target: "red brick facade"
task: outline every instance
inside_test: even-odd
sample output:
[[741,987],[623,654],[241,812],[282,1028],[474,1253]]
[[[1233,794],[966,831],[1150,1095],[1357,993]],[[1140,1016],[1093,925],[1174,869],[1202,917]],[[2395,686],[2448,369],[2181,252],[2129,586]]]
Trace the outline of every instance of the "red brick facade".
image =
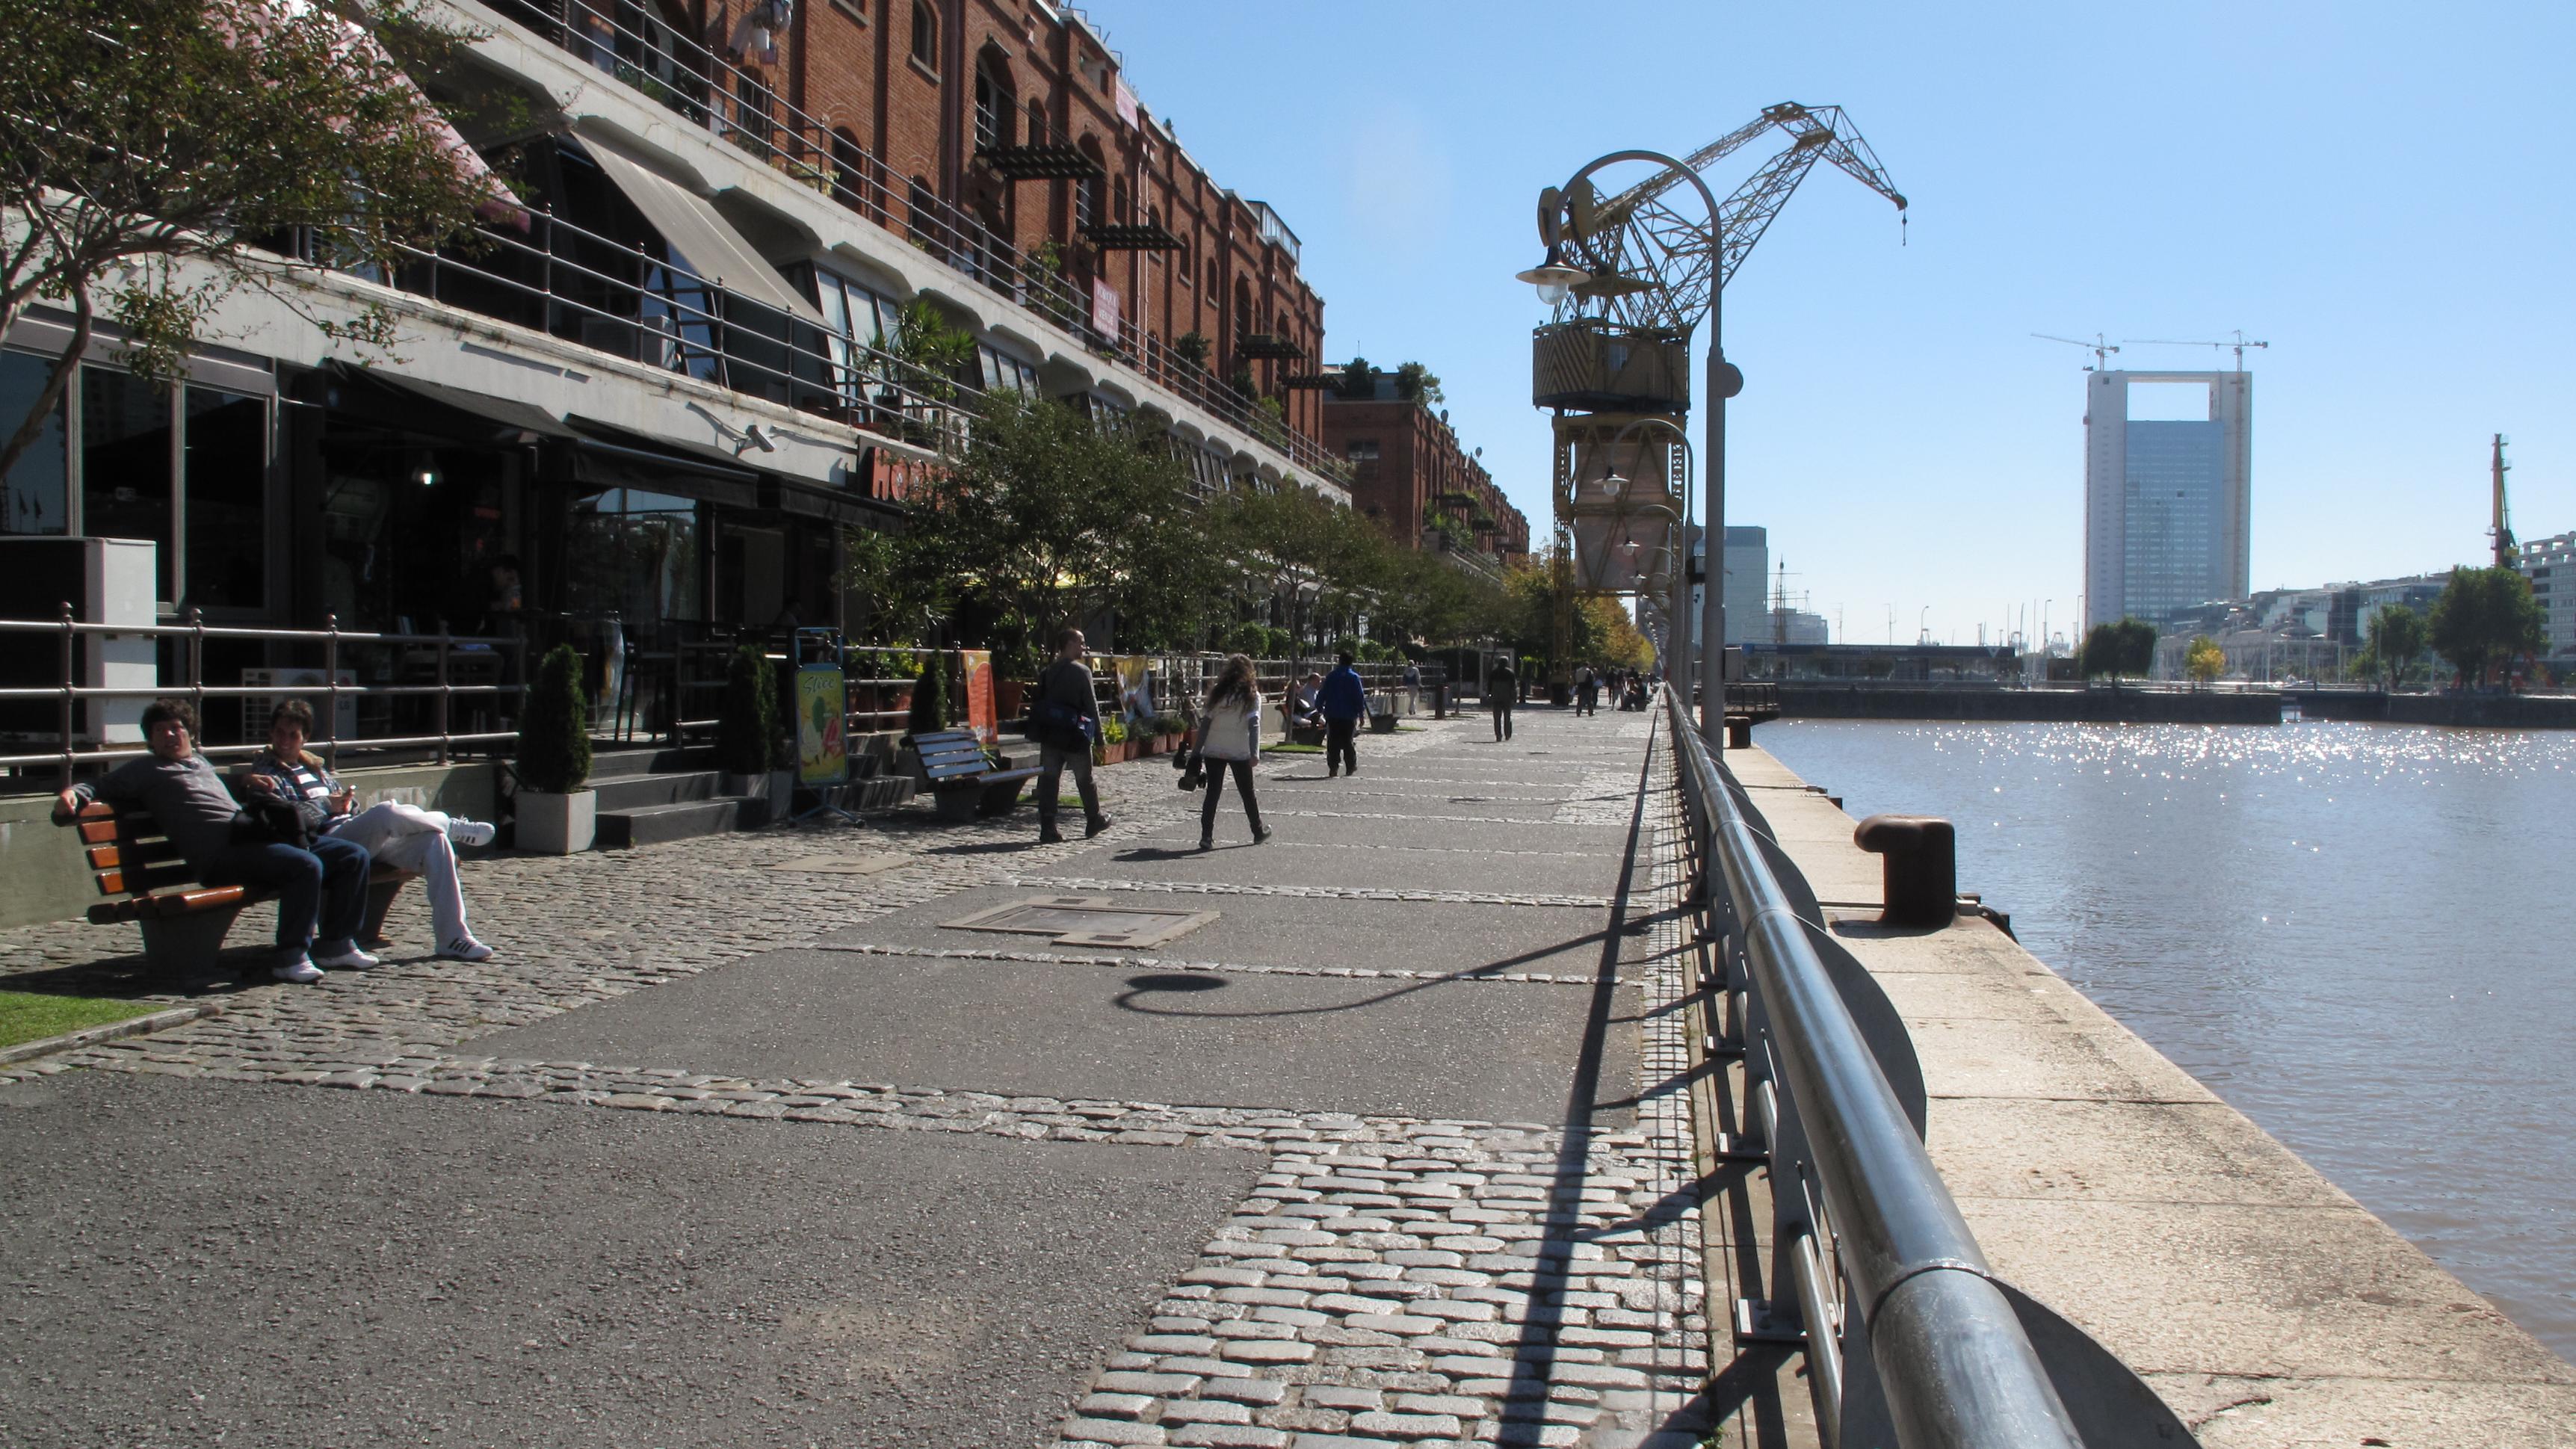
[[[1206,367],[1221,380],[1246,361],[1260,393],[1280,398],[1290,428],[1320,440],[1323,408],[1315,393],[1279,387],[1287,373],[1314,369],[1322,343],[1322,301],[1299,275],[1295,239],[1258,205],[1220,187],[1181,149],[1168,126],[1125,91],[1118,60],[1078,15],[1016,0],[799,0],[771,64],[741,39],[749,12],[745,0],[656,0],[676,27],[686,18],[731,62],[766,82],[780,97],[874,159],[871,181],[899,215],[917,190],[971,214],[1021,252],[1035,255],[1051,243],[1078,295],[1090,297],[1095,277],[1115,291],[1122,334],[1141,332],[1166,348],[1193,331],[1212,343]],[[980,135],[1007,145],[1042,142],[1077,147],[1101,163],[1106,177],[1092,186],[1063,180],[1004,182],[975,158]],[[1178,251],[1101,250],[1079,237],[1078,208],[1112,224],[1159,224],[1184,242]],[[1295,359],[1238,357],[1240,339],[1257,332],[1282,338],[1300,352]]]
[[[1383,520],[1395,539],[1419,547],[1430,546],[1429,530],[1445,517],[1469,548],[1511,561],[1529,553],[1529,522],[1504,497],[1483,465],[1463,450],[1448,423],[1419,401],[1383,396],[1375,400],[1351,400],[1325,392],[1322,403],[1324,446],[1335,455],[1349,460],[1354,468],[1353,506]],[[1477,527],[1479,520],[1490,520],[1491,527]]]

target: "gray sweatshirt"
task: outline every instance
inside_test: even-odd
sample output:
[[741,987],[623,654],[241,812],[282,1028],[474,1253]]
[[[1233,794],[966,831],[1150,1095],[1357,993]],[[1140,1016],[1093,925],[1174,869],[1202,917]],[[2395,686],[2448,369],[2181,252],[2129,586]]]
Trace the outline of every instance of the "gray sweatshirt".
[[149,810],[175,847],[191,866],[201,868],[232,840],[232,822],[241,809],[216,770],[204,756],[192,753],[186,760],[172,761],[148,754],[122,764],[96,783],[83,782],[73,787],[75,798],[84,804],[95,798],[119,804],[138,804]]

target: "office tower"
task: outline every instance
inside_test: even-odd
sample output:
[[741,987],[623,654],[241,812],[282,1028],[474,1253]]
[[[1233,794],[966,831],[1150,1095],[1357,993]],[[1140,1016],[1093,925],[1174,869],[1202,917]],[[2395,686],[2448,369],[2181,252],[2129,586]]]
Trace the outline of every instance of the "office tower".
[[[2243,372],[2141,372],[2102,370],[2087,374],[2085,627],[2130,616],[2160,623],[2171,612],[2215,599],[2244,597],[2250,590],[2250,374]],[[2199,385],[2207,394],[2206,420],[2151,420],[2130,418],[2130,388],[2136,383]]]

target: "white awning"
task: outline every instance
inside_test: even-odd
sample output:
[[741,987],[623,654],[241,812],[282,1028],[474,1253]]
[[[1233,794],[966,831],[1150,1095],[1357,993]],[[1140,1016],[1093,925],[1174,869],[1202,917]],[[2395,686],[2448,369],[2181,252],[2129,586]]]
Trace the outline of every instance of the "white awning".
[[802,296],[704,199],[628,157],[586,136],[582,146],[696,276],[721,288],[791,312],[800,319],[828,330],[828,325],[814,304]]

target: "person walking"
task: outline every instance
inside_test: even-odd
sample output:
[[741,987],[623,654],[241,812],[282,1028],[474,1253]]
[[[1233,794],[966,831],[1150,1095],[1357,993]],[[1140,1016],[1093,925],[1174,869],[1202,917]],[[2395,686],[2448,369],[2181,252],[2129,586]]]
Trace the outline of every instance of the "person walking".
[[1408,661],[1401,676],[1402,683],[1407,695],[1406,713],[1411,714],[1420,714],[1421,671],[1417,663]]
[[328,836],[314,837],[308,847],[260,837],[210,762],[196,748],[199,731],[194,709],[185,698],[160,698],[146,707],[141,721],[150,753],[125,762],[96,783],[82,782],[60,791],[56,819],[65,821],[94,799],[142,805],[197,877],[207,885],[245,885],[277,892],[275,980],[308,985],[324,978],[323,968],[367,970],[380,962],[357,946],[353,936],[364,918],[371,858],[362,845]]
[[1597,706],[1601,687],[1599,678],[1591,666],[1586,665],[1579,670],[1576,681],[1576,712],[1578,716],[1589,714],[1597,716]]
[[1325,722],[1328,778],[1335,776],[1337,767],[1348,773],[1356,773],[1355,733],[1368,708],[1366,690],[1350,652],[1338,653],[1336,667],[1322,682],[1318,694],[1318,706]]
[[356,812],[354,791],[342,785],[306,747],[313,721],[312,709],[303,699],[280,700],[271,713],[269,750],[254,758],[237,777],[239,789],[268,794],[296,805],[314,835],[352,841],[366,848],[375,862],[420,875],[431,908],[437,957],[471,962],[489,959],[495,952],[469,930],[458,875],[454,844],[489,845],[497,831],[489,824],[388,800]]
[[1489,671],[1486,686],[1486,700],[1491,710],[1495,742],[1504,742],[1512,739],[1513,713],[1518,687],[1518,677],[1509,660],[1505,659],[1496,663]]
[[1041,745],[1040,772],[1037,787],[1041,845],[1062,842],[1057,826],[1061,775],[1070,765],[1086,820],[1085,838],[1098,835],[1114,822],[1099,809],[1090,747],[1098,732],[1096,681],[1084,657],[1085,637],[1080,629],[1067,626],[1056,635],[1057,657],[1040,675],[1031,722]]
[[1195,746],[1205,766],[1205,794],[1202,801],[1200,851],[1213,849],[1215,821],[1226,775],[1231,771],[1256,845],[1271,834],[1262,826],[1254,786],[1253,763],[1259,756],[1261,723],[1260,702],[1253,662],[1246,654],[1230,655],[1203,699]]

